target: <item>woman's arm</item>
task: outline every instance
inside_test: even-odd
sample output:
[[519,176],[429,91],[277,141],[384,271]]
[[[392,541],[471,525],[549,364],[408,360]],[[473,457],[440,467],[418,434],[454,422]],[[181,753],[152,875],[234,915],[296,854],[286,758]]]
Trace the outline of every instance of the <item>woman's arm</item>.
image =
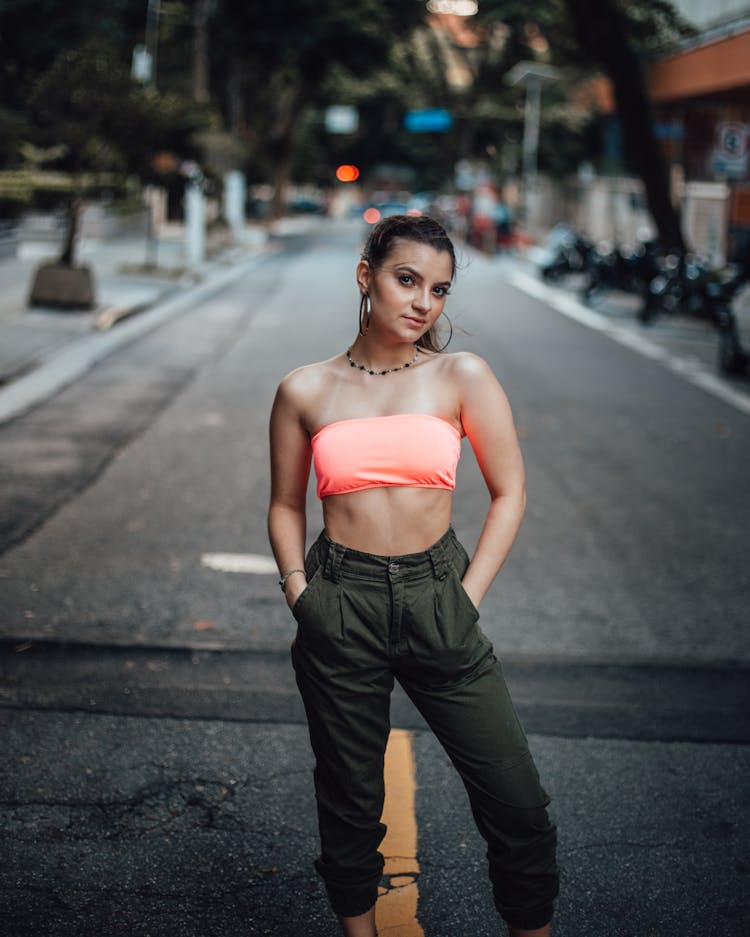
[[461,421],[476,457],[490,496],[490,504],[474,554],[463,578],[463,587],[477,607],[506,559],[519,531],[526,504],[525,479],[523,463],[512,414],[508,399],[488,365],[479,357],[463,353],[457,359],[458,380],[461,391]]
[[[304,570],[304,558],[306,530],[306,493],[311,461],[311,451],[309,435],[303,426],[294,388],[294,374],[284,379],[278,389],[272,409],[270,423],[271,492],[268,516],[268,531],[272,550],[282,576],[291,570]],[[290,608],[307,585],[304,572],[291,574],[286,581],[284,592]]]

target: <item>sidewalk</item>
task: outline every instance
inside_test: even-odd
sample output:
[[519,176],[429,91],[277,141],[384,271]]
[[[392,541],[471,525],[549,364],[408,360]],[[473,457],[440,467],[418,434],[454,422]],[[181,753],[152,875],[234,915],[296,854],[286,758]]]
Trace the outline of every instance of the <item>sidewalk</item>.
[[[82,239],[78,245],[77,263],[91,267],[96,285],[97,306],[88,312],[28,307],[27,300],[36,267],[57,255],[59,247],[53,239],[21,240],[15,257],[0,260],[0,399],[0,424],[69,383],[112,350],[154,326],[156,309],[162,311],[159,320],[174,313],[201,294],[241,275],[246,265],[270,248],[268,229],[248,226],[243,243],[224,248],[190,270],[184,266],[181,228],[171,225],[157,241],[157,272],[153,274],[143,271],[149,256],[145,238],[123,237],[108,240]],[[270,233],[284,233],[283,222]],[[150,310],[149,318],[134,315]]]
[[65,344],[95,329],[104,330],[130,314],[151,307],[165,297],[187,289],[211,277],[215,271],[262,249],[267,242],[267,232],[248,228],[246,243],[220,252],[192,270],[185,269],[182,259],[181,230],[173,226],[158,242],[156,257],[160,273],[128,272],[144,266],[149,256],[145,238],[125,237],[109,240],[81,239],[78,245],[77,263],[92,268],[96,285],[97,305],[92,311],[72,311],[27,307],[27,300],[35,270],[40,264],[57,256],[60,247],[51,239],[26,240],[19,242],[16,257],[0,259],[0,278],[4,286],[0,298],[0,385],[7,384],[32,369]]

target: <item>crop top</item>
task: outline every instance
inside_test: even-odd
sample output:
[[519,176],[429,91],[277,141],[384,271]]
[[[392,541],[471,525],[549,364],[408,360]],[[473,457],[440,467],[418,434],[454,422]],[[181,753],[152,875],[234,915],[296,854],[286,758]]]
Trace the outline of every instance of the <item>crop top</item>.
[[348,493],[375,487],[392,486],[431,488],[453,490],[455,486],[456,469],[460,453],[461,435],[455,427],[444,419],[432,415],[415,413],[341,420],[324,426],[312,439],[313,460],[317,481],[317,495],[321,499],[329,495]]

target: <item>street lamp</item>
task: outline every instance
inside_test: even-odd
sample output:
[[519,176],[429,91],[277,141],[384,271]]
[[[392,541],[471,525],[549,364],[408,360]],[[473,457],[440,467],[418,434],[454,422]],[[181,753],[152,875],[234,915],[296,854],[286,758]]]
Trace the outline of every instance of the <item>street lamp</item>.
[[523,150],[524,220],[528,226],[530,215],[531,199],[536,188],[537,176],[538,148],[542,85],[557,80],[560,70],[551,66],[531,61],[523,61],[518,63],[508,72],[507,79],[513,85],[523,84],[526,92],[524,119]]
[[158,53],[158,32],[160,9],[160,0],[148,0],[147,7],[147,13],[145,43],[146,48],[150,54],[152,62],[150,80],[148,83],[155,88],[156,84],[157,63]]
[[160,10],[160,0],[148,0],[147,5],[146,26],[144,44],[136,46],[133,51],[132,76],[146,86],[155,87],[158,49],[158,29]]

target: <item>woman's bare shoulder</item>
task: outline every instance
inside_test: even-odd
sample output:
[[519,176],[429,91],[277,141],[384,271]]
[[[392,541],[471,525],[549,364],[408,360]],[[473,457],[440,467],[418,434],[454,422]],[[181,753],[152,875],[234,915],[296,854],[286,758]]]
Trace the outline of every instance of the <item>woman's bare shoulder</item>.
[[442,367],[457,380],[496,379],[488,363],[480,356],[471,352],[461,351],[450,353],[441,353],[439,357]]
[[279,394],[292,399],[300,397],[306,399],[325,388],[328,382],[333,378],[339,364],[341,355],[337,355],[330,359],[301,366],[288,373],[281,381],[279,385]]
[[340,364],[340,354],[325,361],[317,361],[311,364],[306,364],[289,372],[281,381],[276,394],[277,400],[289,404],[296,410],[300,412],[307,411],[312,403],[316,400],[326,396],[330,390],[332,382],[336,379],[336,373]]

